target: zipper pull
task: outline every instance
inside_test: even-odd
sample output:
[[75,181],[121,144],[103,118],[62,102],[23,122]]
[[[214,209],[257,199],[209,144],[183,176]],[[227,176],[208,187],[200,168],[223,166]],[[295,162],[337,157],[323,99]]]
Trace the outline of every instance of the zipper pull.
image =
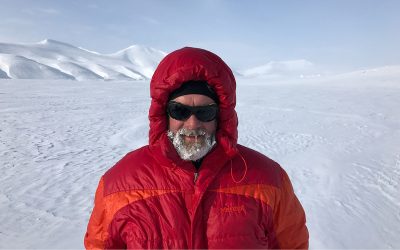
[[194,175],[194,182],[195,184],[198,178],[198,174],[199,176],[198,172],[195,172]]

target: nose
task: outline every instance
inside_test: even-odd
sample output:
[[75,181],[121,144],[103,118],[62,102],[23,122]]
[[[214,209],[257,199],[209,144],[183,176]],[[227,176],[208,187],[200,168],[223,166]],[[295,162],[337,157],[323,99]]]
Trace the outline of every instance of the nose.
[[196,129],[200,128],[201,124],[201,121],[198,120],[195,115],[191,115],[185,122],[185,127],[188,129]]

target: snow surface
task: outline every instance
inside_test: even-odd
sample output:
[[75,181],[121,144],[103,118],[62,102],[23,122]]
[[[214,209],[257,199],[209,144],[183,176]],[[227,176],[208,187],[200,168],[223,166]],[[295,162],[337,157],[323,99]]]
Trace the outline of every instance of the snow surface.
[[167,53],[143,46],[134,45],[112,54],[104,55],[81,48],[63,42],[47,39],[38,43],[32,44],[20,44],[0,43],[0,79],[66,79],[83,81],[96,79],[107,80],[141,80],[150,79],[153,72],[160,61]]
[[[400,71],[398,65],[328,77],[297,80],[268,81],[262,78],[238,78],[237,99],[237,108],[239,119],[239,143],[258,150],[281,164],[290,176],[297,194],[306,211],[311,248],[400,248],[400,111]],[[87,223],[93,204],[93,198],[100,176],[128,152],[147,143],[148,135],[149,81],[111,81],[21,80],[3,79],[0,83],[0,248],[83,248],[83,239]]]

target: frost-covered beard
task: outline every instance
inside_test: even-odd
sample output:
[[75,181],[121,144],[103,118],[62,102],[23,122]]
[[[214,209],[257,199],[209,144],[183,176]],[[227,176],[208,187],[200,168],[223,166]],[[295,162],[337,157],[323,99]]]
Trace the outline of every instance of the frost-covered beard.
[[[175,133],[169,130],[168,130],[167,134],[179,155],[183,160],[188,160],[195,161],[200,159],[206,155],[212,148],[216,142],[214,134],[210,135],[206,133],[206,131],[202,129],[192,130],[182,128]],[[187,136],[199,136],[198,140],[194,142],[186,142],[184,139],[185,134]]]

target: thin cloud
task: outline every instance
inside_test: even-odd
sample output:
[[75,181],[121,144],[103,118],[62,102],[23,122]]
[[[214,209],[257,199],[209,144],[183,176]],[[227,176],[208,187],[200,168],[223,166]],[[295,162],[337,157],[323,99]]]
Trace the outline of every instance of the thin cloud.
[[28,25],[32,23],[30,20],[22,18],[5,18],[7,19],[0,20],[0,24],[1,23],[4,25]]
[[60,11],[52,8],[39,8],[38,11],[40,11],[40,12],[52,15],[55,15],[60,14]]
[[146,17],[142,16],[141,19],[146,22],[153,25],[159,25],[160,23],[157,19],[149,17]]
[[89,4],[86,6],[91,9],[99,9],[99,6],[97,4],[93,3]]
[[40,15],[44,14],[51,15],[56,15],[60,14],[60,11],[56,9],[52,8],[35,8],[33,9],[23,9],[22,12],[26,14],[35,15]]

